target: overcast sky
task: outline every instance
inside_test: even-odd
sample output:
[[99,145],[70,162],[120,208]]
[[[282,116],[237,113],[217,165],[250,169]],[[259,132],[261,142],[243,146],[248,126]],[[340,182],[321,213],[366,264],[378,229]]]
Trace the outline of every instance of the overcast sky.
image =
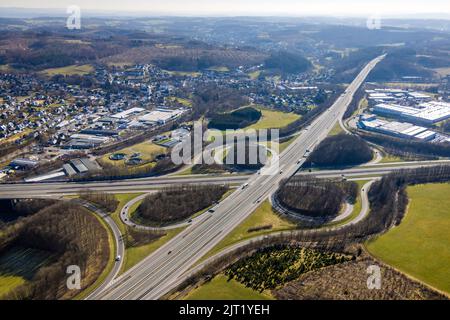
[[64,9],[69,5],[79,5],[82,10],[134,12],[153,14],[180,15],[216,15],[229,16],[249,15],[260,16],[302,16],[321,15],[344,16],[364,16],[377,14],[398,16],[416,14],[426,15],[431,13],[450,14],[450,0],[69,0],[0,0],[0,7],[50,8]]

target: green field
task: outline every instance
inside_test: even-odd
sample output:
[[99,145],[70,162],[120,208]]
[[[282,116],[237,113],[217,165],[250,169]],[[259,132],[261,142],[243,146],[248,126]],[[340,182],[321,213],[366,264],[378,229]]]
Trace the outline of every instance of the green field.
[[211,67],[206,70],[208,70],[218,72],[228,72],[231,70],[227,67],[223,66],[214,66],[216,67]]
[[59,74],[67,76],[74,75],[85,75],[90,73],[94,71],[94,68],[90,65],[70,65],[72,66],[68,66],[59,68],[54,68],[46,69],[40,72],[40,73],[44,74],[48,76],[53,76]]
[[19,247],[12,247],[2,254],[0,258],[0,300],[3,295],[32,279],[32,278],[39,268],[45,264],[51,257],[47,252],[27,248]]
[[136,153],[140,154],[140,158],[142,159],[142,165],[130,166],[133,167],[140,167],[147,164],[151,162],[155,159],[156,155],[160,154],[165,153],[166,149],[167,148],[157,145],[150,141],[146,141],[123,149],[122,149],[112,153],[107,154],[100,158],[100,163],[106,163],[111,164],[115,166],[128,166],[125,164],[126,160],[119,160],[115,161],[108,158],[113,154],[118,153],[122,153],[129,157]]
[[259,70],[252,72],[247,75],[250,77],[250,79],[255,80],[260,76],[261,72],[262,71]]
[[260,293],[247,287],[235,280],[227,281],[228,279],[225,275],[219,274],[210,281],[191,291],[184,299],[189,300],[267,300],[274,299],[269,295],[264,293]]
[[192,101],[188,99],[176,97],[168,97],[167,99],[170,101],[176,102],[181,104],[185,107],[192,107]]
[[246,128],[247,129],[262,129],[281,128],[286,126],[291,123],[300,118],[300,115],[293,113],[287,113],[279,111],[270,110],[264,109],[260,109],[262,114],[261,119],[256,123]]
[[409,209],[401,224],[375,240],[367,243],[367,250],[378,258],[396,268],[440,290],[450,293],[450,238],[449,234],[450,226],[450,184],[428,184],[408,187],[407,191],[410,198],[410,204]]

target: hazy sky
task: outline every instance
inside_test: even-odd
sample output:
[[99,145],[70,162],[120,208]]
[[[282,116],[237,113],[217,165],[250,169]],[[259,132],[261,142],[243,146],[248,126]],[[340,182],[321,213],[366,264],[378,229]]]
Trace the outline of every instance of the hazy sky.
[[276,15],[301,16],[307,15],[363,16],[376,14],[393,15],[427,14],[431,13],[450,14],[450,0],[69,0],[0,0],[0,7],[52,8],[64,9],[69,5],[79,5],[82,10],[110,11],[135,12],[174,15]]

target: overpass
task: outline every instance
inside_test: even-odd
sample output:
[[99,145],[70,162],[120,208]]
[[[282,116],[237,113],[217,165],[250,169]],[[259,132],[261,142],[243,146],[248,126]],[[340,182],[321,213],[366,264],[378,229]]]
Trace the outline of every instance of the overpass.
[[326,137],[336,123],[342,116],[351,101],[356,91],[364,81],[369,73],[385,56],[381,56],[370,62],[358,75],[345,91],[328,110],[321,115],[292,142],[279,157],[279,170],[268,175],[256,174],[248,177],[245,188],[240,188],[215,207],[215,212],[200,222],[187,228],[175,237],[114,281],[111,285],[101,292],[90,297],[92,299],[158,299],[174,286],[179,278],[187,271],[205,254],[210,250],[258,207],[260,202],[269,197],[278,187],[280,181],[295,174],[305,161],[303,157],[307,150],[311,149]]

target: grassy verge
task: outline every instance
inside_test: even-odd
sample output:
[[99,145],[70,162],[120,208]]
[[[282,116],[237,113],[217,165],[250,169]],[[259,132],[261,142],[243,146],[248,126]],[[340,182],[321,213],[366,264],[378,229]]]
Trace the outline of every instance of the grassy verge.
[[235,280],[228,281],[228,279],[224,274],[219,274],[210,281],[191,291],[184,299],[189,300],[268,300],[273,299],[267,292],[260,293],[247,287]]
[[155,251],[174,237],[185,228],[179,228],[177,229],[169,230],[165,235],[157,240],[145,245],[136,247],[130,247],[126,249],[126,258],[124,262],[123,266],[120,272],[121,273],[125,272]]
[[340,125],[340,124],[341,123],[337,122],[329,133],[328,136],[332,136],[337,135],[343,133],[344,133],[344,131]]
[[[220,242],[205,256],[201,259],[203,260],[221,251],[225,248],[241,241],[257,236],[279,231],[290,230],[297,228],[295,224],[279,216],[272,208],[270,201],[266,200],[248,217]],[[254,227],[263,226],[265,225],[272,225],[272,228],[268,230],[264,230],[253,232],[248,232],[248,229]]]
[[362,203],[361,190],[364,185],[370,181],[371,180],[361,180],[357,181],[354,181],[358,184],[358,188],[359,190],[358,195],[356,201],[353,206],[353,210],[350,216],[345,219],[341,221],[336,222],[327,224],[325,227],[338,226],[343,225],[351,221],[357,217],[361,211],[362,207]]
[[120,213],[123,207],[130,201],[141,194],[142,193],[127,193],[125,194],[116,194],[115,196],[119,203],[115,212],[111,214],[111,217],[114,221],[118,227],[121,233],[123,234],[126,232],[126,228],[120,218]]
[[373,255],[396,268],[440,290],[450,293],[450,247],[450,239],[449,235],[450,225],[450,217],[449,213],[450,203],[450,184],[428,184],[408,187],[407,191],[410,198],[410,205],[407,213],[400,225],[367,244],[367,248]]

